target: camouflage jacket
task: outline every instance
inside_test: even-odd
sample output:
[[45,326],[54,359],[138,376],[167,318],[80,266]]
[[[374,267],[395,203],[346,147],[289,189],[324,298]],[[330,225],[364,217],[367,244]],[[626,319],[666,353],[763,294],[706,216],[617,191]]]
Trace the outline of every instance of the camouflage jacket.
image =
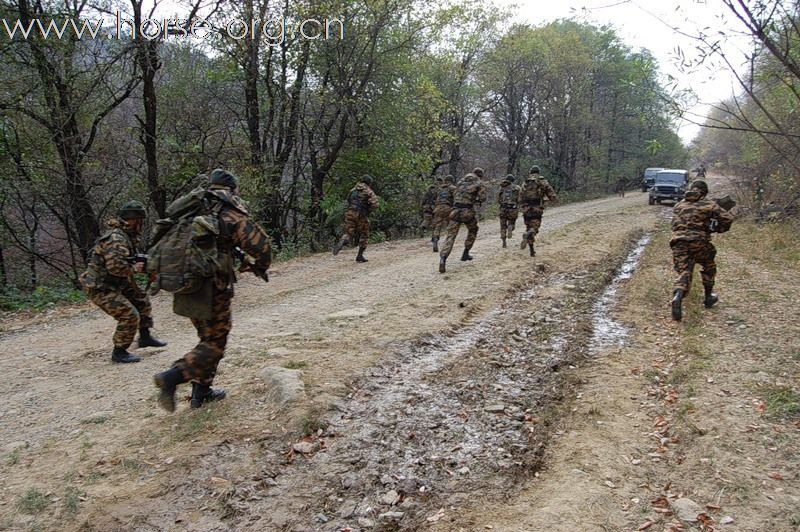
[[501,182],[500,189],[498,196],[498,204],[517,207],[518,206],[521,187],[506,180]]
[[454,206],[462,205],[471,207],[476,203],[483,203],[486,199],[486,191],[478,176],[472,173],[468,173],[457,183],[454,195]]
[[378,208],[379,204],[378,196],[374,192],[366,183],[361,182],[352,188],[347,197],[347,209],[356,211],[363,215],[367,215],[373,210]]
[[222,203],[222,207],[219,212],[220,234],[221,241],[218,247],[222,250],[231,250],[237,246],[254,260],[253,269],[264,272],[271,266],[271,249],[269,237],[263,229],[250,218],[246,204],[237,196],[233,194],[226,188],[212,189],[208,191]]
[[423,211],[431,211],[436,203],[438,188],[436,185],[430,185],[426,191],[423,197],[422,203],[422,207]]
[[450,183],[444,183],[439,187],[435,202],[436,206],[444,205],[453,206],[456,186]]
[[545,178],[537,174],[530,174],[526,180],[520,193],[520,203],[523,205],[528,205],[543,206],[543,200],[546,198],[551,201],[556,201],[556,194],[554,189]]
[[112,218],[106,223],[107,230],[95,243],[90,255],[86,271],[79,277],[86,288],[118,288],[131,281],[134,271],[128,259],[137,253],[138,238],[125,230],[125,222],[117,218]]
[[688,191],[683,200],[676,204],[673,209],[672,228],[672,235],[671,242],[684,241],[710,241],[712,231],[721,233],[729,230],[733,221],[733,216],[727,211],[721,208],[715,201],[700,197],[699,194]]

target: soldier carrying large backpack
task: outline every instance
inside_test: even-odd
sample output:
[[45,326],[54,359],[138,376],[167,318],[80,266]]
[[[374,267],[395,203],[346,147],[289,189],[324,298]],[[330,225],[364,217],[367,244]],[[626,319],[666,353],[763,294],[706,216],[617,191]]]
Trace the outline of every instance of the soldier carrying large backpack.
[[518,207],[521,188],[514,183],[515,179],[514,175],[508,174],[500,184],[500,190],[498,194],[499,214],[501,229],[500,234],[503,248],[507,247],[506,239],[512,237],[512,235],[518,215]]
[[151,306],[148,295],[139,288],[134,278],[134,273],[143,271],[144,263],[137,251],[146,213],[144,206],[136,201],[128,201],[118,212],[118,216],[107,222],[107,230],[94,244],[86,270],[79,278],[89,299],[118,322],[113,338],[112,363],[133,363],[142,360],[127,351],[139,329],[138,347],[161,347],[167,345],[151,335],[150,329],[153,325]]
[[481,180],[483,178],[484,172],[482,168],[475,168],[472,172],[467,174],[458,182],[454,195],[454,204],[449,216],[449,222],[447,228],[447,238],[440,252],[439,273],[446,273],[446,260],[451,252],[461,224],[466,225],[468,232],[461,260],[468,261],[474,259],[469,253],[476,239],[479,227],[477,218],[476,205],[483,203],[486,199],[486,192]]
[[365,174],[360,180],[350,191],[347,198],[347,209],[344,222],[344,233],[340,239],[333,247],[332,251],[333,255],[337,255],[345,245],[352,241],[358,240],[358,253],[355,261],[362,263],[368,261],[363,254],[367,246],[369,235],[369,214],[379,206],[378,196],[374,193],[371,187],[373,180],[371,176]]
[[168,219],[158,221],[149,255],[148,270],[156,276],[154,288],[174,292],[173,310],[178,314],[190,317],[200,339],[199,343],[168,370],[154,376],[155,384],[160,389],[159,404],[168,411],[174,411],[176,389],[179,384],[192,381],[191,408],[199,408],[206,402],[223,399],[226,392],[211,388],[219,362],[223,358],[228,335],[232,327],[231,304],[235,279],[234,257],[240,250],[252,258],[247,267],[264,279],[271,260],[269,237],[262,228],[250,219],[247,207],[237,195],[237,181],[235,176],[221,168],[210,173],[210,187],[197,189],[174,202],[167,210]]
[[448,174],[444,179],[438,190],[435,201],[434,209],[432,242],[434,252],[439,252],[438,244],[442,231],[447,227],[449,216],[453,206],[455,193],[456,189],[454,176]]
[[544,200],[556,201],[556,195],[554,189],[546,179],[540,175],[540,168],[537,166],[533,166],[528,177],[525,182],[520,193],[520,202],[524,220],[526,227],[526,231],[523,235],[520,245],[520,249],[524,249],[526,245],[529,246],[530,256],[535,256],[534,242],[540,228],[544,211]]

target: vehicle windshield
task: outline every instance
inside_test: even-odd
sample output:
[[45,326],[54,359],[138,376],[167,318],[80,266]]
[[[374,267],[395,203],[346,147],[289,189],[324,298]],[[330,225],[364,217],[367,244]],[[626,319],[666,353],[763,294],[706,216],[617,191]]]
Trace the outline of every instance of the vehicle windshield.
[[644,173],[645,178],[650,179],[654,179],[658,171],[661,171],[658,169],[646,169]]
[[685,178],[684,174],[680,173],[659,173],[656,177],[656,181],[660,183],[664,183],[675,184],[681,185],[685,183]]

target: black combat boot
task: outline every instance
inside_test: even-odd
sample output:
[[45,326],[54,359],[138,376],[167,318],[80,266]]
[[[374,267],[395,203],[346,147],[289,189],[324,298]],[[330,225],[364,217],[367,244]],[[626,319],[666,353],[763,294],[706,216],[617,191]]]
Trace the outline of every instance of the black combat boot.
[[473,260],[473,258],[469,253],[469,248],[465,248],[463,252],[462,256],[460,260],[463,261],[469,261]]
[[705,308],[711,308],[717,303],[719,299],[717,294],[713,293],[713,284],[704,284],[705,296],[704,300],[704,304]]
[[159,373],[154,376],[154,384],[161,390],[158,398],[158,402],[160,406],[169,412],[174,412],[175,408],[175,395],[177,386],[182,383],[186,382],[180,369],[174,367],[163,372]]
[[532,257],[536,255],[536,254],[533,242],[528,244],[529,248],[530,256]]
[[141,328],[138,343],[139,348],[150,347],[163,347],[168,344],[152,336],[150,332],[149,328]]
[[505,248],[507,247],[506,238],[507,237],[501,237],[502,243],[502,247]]
[[358,254],[355,260],[356,262],[361,263],[365,263],[369,260],[365,258],[363,254],[364,250],[360,248],[359,249]]
[[200,408],[204,403],[221,400],[226,397],[226,392],[222,389],[213,389],[209,386],[200,384],[193,382],[192,385],[192,393],[190,405],[193,409]]
[[525,235],[523,235],[523,238],[521,242],[520,243],[520,249],[522,250],[526,249],[525,248],[528,244],[527,240],[525,237]]
[[437,252],[439,251],[438,246],[438,242],[439,238],[438,237],[434,237],[433,240],[433,252]]
[[439,273],[441,274],[446,273],[446,257],[440,257],[439,268]]
[[114,347],[112,354],[112,362],[119,363],[133,363],[138,362],[142,359],[135,355],[130,354],[125,348],[119,347]]
[[682,321],[682,303],[683,291],[679,289],[676,289],[671,303],[671,311],[673,320],[678,321]]

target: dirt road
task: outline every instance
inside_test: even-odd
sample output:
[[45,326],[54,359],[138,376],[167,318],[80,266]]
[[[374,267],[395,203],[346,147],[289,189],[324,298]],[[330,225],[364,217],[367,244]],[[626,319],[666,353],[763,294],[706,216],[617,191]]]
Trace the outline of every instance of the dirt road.
[[[437,274],[437,257],[422,238],[370,246],[367,265],[354,264],[352,249],[334,257],[324,254],[278,264],[268,285],[245,276],[237,286],[233,333],[216,382],[228,390],[227,401],[192,413],[185,402],[173,416],[157,409],[151,377],[196,343],[189,321],[172,315],[167,297],[154,298],[157,334],[170,342],[166,349],[139,350],[144,361],[126,367],[109,363],[108,344],[114,321],[88,306],[28,320],[2,322],[0,369],[7,377],[1,385],[0,429],[5,449],[0,467],[0,526],[12,529],[331,530],[382,527],[410,529],[439,522],[484,489],[494,497],[509,490],[515,479],[535,470],[549,436],[549,417],[570,381],[559,369],[586,360],[594,300],[639,235],[653,230],[663,209],[648,207],[644,194],[630,195],[548,209],[533,261],[515,245],[501,250],[497,220],[483,221],[472,262],[462,263],[454,251],[447,275]],[[292,399],[276,383],[298,379],[304,390]],[[300,369],[302,376],[279,368]]]

